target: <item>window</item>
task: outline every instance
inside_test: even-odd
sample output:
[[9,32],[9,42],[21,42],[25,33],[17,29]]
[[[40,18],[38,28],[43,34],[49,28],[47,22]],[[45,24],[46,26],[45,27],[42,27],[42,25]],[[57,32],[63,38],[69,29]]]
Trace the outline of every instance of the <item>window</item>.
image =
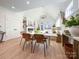
[[73,1],[72,1],[67,8],[65,12],[65,18],[67,18],[72,15],[73,11]]

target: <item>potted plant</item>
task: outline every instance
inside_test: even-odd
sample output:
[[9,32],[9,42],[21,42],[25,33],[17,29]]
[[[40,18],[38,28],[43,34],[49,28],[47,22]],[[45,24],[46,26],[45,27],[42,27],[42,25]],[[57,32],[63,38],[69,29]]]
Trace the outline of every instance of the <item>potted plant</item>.
[[39,24],[38,26],[35,30],[35,33],[38,33],[36,34],[40,33],[40,29]]
[[71,16],[69,20],[65,20],[64,24],[65,24],[66,27],[69,27],[69,30],[72,36],[74,36],[78,37],[79,35],[79,14],[75,15],[77,16]]

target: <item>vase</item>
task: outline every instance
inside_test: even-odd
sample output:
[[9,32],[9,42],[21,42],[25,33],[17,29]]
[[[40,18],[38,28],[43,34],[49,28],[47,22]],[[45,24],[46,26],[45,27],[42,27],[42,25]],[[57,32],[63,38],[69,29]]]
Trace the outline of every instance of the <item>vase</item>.
[[78,37],[79,37],[79,26],[73,26],[69,28],[69,33],[70,31],[71,36]]

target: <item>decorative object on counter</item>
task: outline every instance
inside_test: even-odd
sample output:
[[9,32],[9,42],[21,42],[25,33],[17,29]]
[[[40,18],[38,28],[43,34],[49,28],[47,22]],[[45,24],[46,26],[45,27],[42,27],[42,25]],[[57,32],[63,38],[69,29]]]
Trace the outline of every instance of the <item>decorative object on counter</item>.
[[41,32],[39,25],[38,24],[37,30],[36,28],[35,33],[40,34]]
[[78,37],[79,35],[79,14],[76,14],[76,16],[70,16],[72,17],[68,20],[65,20],[64,25],[67,27],[69,27],[69,32],[70,30],[71,36],[73,36]]
[[70,32],[68,31],[70,30],[64,30],[64,33],[67,35],[71,36]]

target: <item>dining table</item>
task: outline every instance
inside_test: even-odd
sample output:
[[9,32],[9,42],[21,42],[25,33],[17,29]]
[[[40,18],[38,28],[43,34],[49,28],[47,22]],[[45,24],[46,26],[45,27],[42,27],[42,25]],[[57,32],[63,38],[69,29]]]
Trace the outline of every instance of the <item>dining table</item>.
[[44,33],[43,35],[48,38],[48,42],[50,46],[50,44],[51,37],[57,37],[57,34],[53,33]]
[[45,36],[46,37],[49,44],[50,46],[50,41],[51,37],[57,37],[57,34],[56,33],[52,33],[51,31],[51,33],[47,33],[41,32],[41,33],[29,32],[29,35],[30,33],[32,37],[34,34],[41,34]]

